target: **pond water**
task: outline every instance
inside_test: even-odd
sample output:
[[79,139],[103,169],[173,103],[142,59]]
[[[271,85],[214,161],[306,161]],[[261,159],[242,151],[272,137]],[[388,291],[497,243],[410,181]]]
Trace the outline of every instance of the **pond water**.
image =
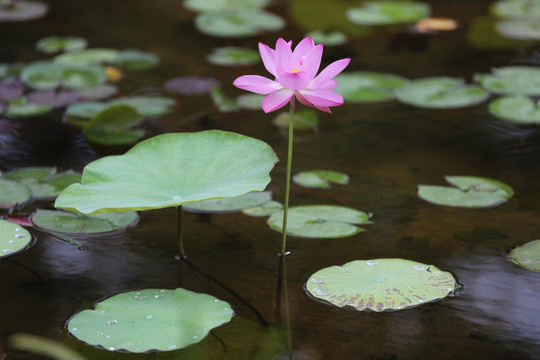
[[[540,359],[540,274],[516,266],[507,257],[509,249],[540,237],[538,214],[540,203],[540,132],[537,126],[520,126],[498,120],[487,111],[487,102],[459,109],[427,109],[391,102],[342,105],[329,114],[319,113],[319,130],[295,137],[293,172],[325,168],[348,173],[351,183],[324,190],[309,190],[293,185],[290,205],[338,204],[373,213],[373,223],[356,236],[336,239],[306,239],[290,237],[288,245],[287,276],[293,350],[297,359]],[[23,332],[64,341],[89,359],[272,359],[276,353],[285,354],[284,347],[247,307],[220,286],[174,259],[177,253],[175,209],[140,212],[139,225],[119,234],[79,239],[88,249],[81,250],[44,233],[35,231],[36,242],[31,249],[0,261],[2,292],[0,311],[0,336]],[[91,2],[50,0],[50,13],[41,20],[0,24],[0,63],[29,62],[45,58],[32,47],[41,38],[52,35],[73,35],[87,38],[90,47],[135,48],[156,53],[162,61],[156,68],[129,74],[119,84],[121,94],[167,95],[162,84],[172,77],[196,75],[218,79],[224,92],[232,97],[243,93],[230,84],[240,74],[266,74],[262,64],[242,67],[218,67],[204,60],[213,48],[233,45],[255,48],[259,41],[273,46],[277,37],[298,41],[304,36],[306,19],[298,8],[311,5],[305,1],[277,1],[267,9],[286,18],[285,29],[243,39],[225,39],[204,35],[194,27],[195,14],[183,8],[181,1],[165,0],[120,2],[97,0]],[[376,28],[370,35],[351,37],[345,45],[325,47],[324,64],[347,56],[352,59],[347,71],[365,70],[397,74],[410,79],[432,76],[459,76],[471,83],[474,73],[488,73],[492,67],[540,64],[538,43],[518,42],[499,48],[490,45],[490,38],[478,40],[478,19],[488,16],[489,1],[431,1],[434,15],[458,20],[457,30],[431,34],[413,33],[408,26]],[[230,303],[237,314],[231,323],[214,330],[208,338],[187,350],[136,355],[91,348],[66,335],[65,322],[74,313],[103,298],[122,291],[145,288],[176,288],[179,284],[189,290],[211,294]],[[191,260],[207,273],[214,275],[256,307],[269,323],[275,322],[278,257],[281,235],[268,228],[265,218],[248,217],[240,213],[211,215],[184,213],[185,246]],[[433,265],[453,273],[464,288],[454,297],[402,311],[377,313],[346,310],[317,302],[306,295],[302,284],[319,269],[357,259],[403,258]],[[89,144],[77,129],[62,124],[62,110],[42,116],[0,123],[0,171],[29,166],[52,166],[80,171],[89,161],[128,149]],[[275,200],[283,201],[287,138],[271,122],[275,115],[258,111],[218,112],[208,95],[178,96],[174,113],[148,120],[142,126],[150,136],[162,133],[222,129],[258,138],[270,144],[281,160],[274,169],[269,187]],[[496,179],[512,186],[516,195],[502,206],[484,209],[458,209],[430,204],[415,196],[418,184],[444,185],[444,175],[471,175]],[[36,356],[13,352],[0,343],[5,359],[30,359]],[[356,5],[353,1],[327,1],[326,9]]]

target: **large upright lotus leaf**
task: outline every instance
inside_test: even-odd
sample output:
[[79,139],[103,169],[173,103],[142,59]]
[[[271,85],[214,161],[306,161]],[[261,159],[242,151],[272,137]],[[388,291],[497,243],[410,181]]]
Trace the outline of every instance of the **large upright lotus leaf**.
[[533,240],[513,249],[509,254],[510,259],[520,266],[527,269],[540,272],[540,240]]
[[372,72],[362,72],[348,72],[339,74],[336,78],[337,84],[336,91],[343,96],[346,101],[351,102],[374,102],[390,100],[394,98],[393,90],[407,85],[408,80],[398,75]]
[[203,33],[211,36],[224,37],[246,37],[256,35],[262,31],[278,31],[286,25],[284,19],[277,15],[261,10],[242,10],[240,11],[225,11],[204,13],[197,16],[195,23],[196,27]]
[[445,176],[446,181],[456,187],[449,187],[426,185],[418,185],[418,196],[427,201],[436,204],[456,207],[473,208],[491,207],[499,205],[505,202],[514,195],[513,189],[509,186],[501,182],[487,178],[468,176]]
[[29,246],[32,241],[32,237],[29,232],[17,224],[9,221],[0,219],[0,258],[12,255],[23,250]]
[[534,102],[531,98],[523,96],[502,96],[490,102],[489,107],[490,113],[500,119],[521,124],[536,124],[540,123],[540,109],[539,104]]
[[206,294],[195,293],[184,289],[179,288],[174,290],[164,289],[147,289],[116,294],[96,304],[94,310],[84,310],[74,315],[68,322],[67,326],[70,333],[80,340],[92,345],[100,346],[109,351],[127,351],[137,353],[145,352],[150,350],[169,351],[183,348],[200,341],[214,328],[230,321],[234,313],[229,304],[214,297]]
[[[369,215],[364,212],[342,206],[328,205],[306,205],[288,208],[287,234],[300,237],[313,238],[335,238],[351,236],[357,233],[365,230],[356,226],[356,224],[370,224]],[[283,223],[284,211],[273,212],[267,222],[270,227],[275,230],[281,232]]]
[[91,234],[111,232],[123,229],[139,221],[137,212],[110,213],[106,213],[87,215],[69,212],[52,210],[37,209],[31,218],[34,225],[43,230],[68,234]]
[[118,53],[118,50],[106,48],[95,48],[91,49],[86,49],[78,51],[74,51],[67,53],[62,54],[55,57],[54,61],[58,63],[74,65],[95,65],[108,64],[112,62]]
[[517,95],[540,96],[540,67],[526,66],[508,66],[506,67],[496,68],[492,70],[492,74],[475,74],[474,79],[483,87],[490,92],[498,94],[510,94]]
[[388,310],[399,310],[442,299],[451,293],[455,291],[457,283],[452,274],[440,270],[436,267],[404,259],[393,259],[357,260],[339,266],[334,266],[322,269],[311,275],[305,285],[306,290],[314,297],[339,307],[350,307],[358,311],[369,310],[379,311]]
[[348,9],[346,14],[348,19],[352,22],[358,25],[368,26],[377,25],[385,25],[414,22],[424,17],[428,17],[431,11],[429,4],[419,2],[397,1],[379,1],[375,2],[364,2],[361,7]]
[[272,196],[271,191],[262,191],[260,192],[253,192],[229,198],[211,199],[184,205],[183,209],[191,212],[210,213],[226,213],[240,211],[244,209],[259,206],[270,201]]
[[401,87],[395,91],[395,95],[400,102],[420,107],[431,108],[455,108],[475,105],[487,99],[489,95],[485,90],[475,85],[466,85],[462,79],[449,77],[431,77],[429,78],[423,78],[412,81],[406,86]]
[[163,134],[146,140],[136,145],[124,155],[104,157],[89,164],[84,169],[81,184],[72,184],[56,200],[56,207],[86,213],[141,210],[162,208],[215,198],[236,196],[252,191],[262,191],[270,181],[269,173],[278,159],[269,145],[259,140],[234,133],[214,130],[204,132]]
[[79,89],[98,85],[104,83],[107,78],[105,70],[101,66],[85,65],[76,65],[59,63],[45,62],[40,62],[26,66],[21,73],[21,80],[27,85],[33,88],[44,90],[50,89],[54,89],[60,86],[71,89]]
[[67,51],[65,52],[80,50],[86,48],[87,44],[86,39],[80,37],[70,36],[61,37],[59,36],[51,36],[44,38],[40,39],[36,44],[36,49],[41,51],[45,53],[54,53],[62,51]]
[[31,196],[31,192],[29,188],[25,185],[11,180],[0,178],[0,208],[10,208],[18,204],[24,203],[29,200]]

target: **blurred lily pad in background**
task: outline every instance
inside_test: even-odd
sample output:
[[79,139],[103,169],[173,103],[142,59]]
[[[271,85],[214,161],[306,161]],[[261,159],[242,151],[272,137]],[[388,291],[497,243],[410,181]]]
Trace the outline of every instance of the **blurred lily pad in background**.
[[509,254],[510,259],[520,266],[527,269],[535,271],[540,271],[540,240],[533,240],[513,249]]
[[331,170],[313,170],[311,171],[304,171],[293,175],[293,182],[301,186],[309,188],[330,188],[332,183],[344,185],[349,182],[349,176],[344,173]]
[[538,101],[535,103],[531,98],[517,95],[515,96],[506,96],[500,97],[490,102],[489,107],[490,113],[500,119],[520,124],[540,124],[540,109]]
[[429,16],[431,12],[429,4],[420,2],[400,1],[369,1],[364,3],[359,7],[349,8],[346,14],[348,19],[355,24],[364,26],[387,25],[405,23],[411,23]]
[[358,103],[369,102],[379,102],[392,100],[395,96],[393,90],[401,88],[408,84],[408,79],[397,75],[391,74],[372,72],[359,72],[345,72],[338,75],[335,79],[338,84],[335,91],[342,95],[345,101]]

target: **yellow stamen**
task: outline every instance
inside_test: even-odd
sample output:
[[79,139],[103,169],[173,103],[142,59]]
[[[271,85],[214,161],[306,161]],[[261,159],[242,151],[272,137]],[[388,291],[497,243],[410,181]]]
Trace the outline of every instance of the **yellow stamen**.
[[298,69],[294,69],[293,68],[292,73],[298,73],[301,71]]

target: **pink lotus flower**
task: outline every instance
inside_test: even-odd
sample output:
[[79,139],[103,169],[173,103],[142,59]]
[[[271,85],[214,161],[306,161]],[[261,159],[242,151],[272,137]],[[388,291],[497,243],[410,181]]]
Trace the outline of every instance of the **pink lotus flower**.
[[263,99],[262,107],[265,113],[274,111],[286,105],[289,101],[294,105],[294,97],[302,104],[330,113],[329,107],[343,105],[343,99],[341,95],[332,91],[338,85],[333,78],[343,70],[350,62],[349,58],[338,60],[329,65],[317,75],[320,65],[323,49],[322,43],[316,46],[310,36],[302,40],[292,51],[292,41],[287,42],[281,38],[277,39],[275,51],[265,44],[259,43],[259,49],[264,66],[271,74],[275,76],[275,80],[256,75],[245,75],[236,79],[232,84],[236,87],[259,94],[268,95]]

